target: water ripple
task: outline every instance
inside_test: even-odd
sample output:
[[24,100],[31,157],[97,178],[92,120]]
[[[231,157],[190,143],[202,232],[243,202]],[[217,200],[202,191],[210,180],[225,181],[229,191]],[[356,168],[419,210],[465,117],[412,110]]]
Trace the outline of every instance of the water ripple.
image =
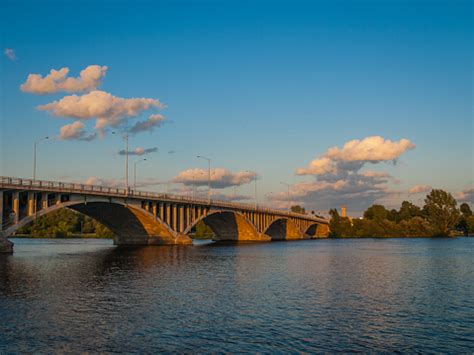
[[114,248],[107,240],[16,240],[16,254],[0,256],[0,353],[19,352],[129,352],[133,353],[176,352],[350,352],[473,352],[474,345],[474,239],[459,238],[451,240],[415,239],[365,240],[325,240],[252,245],[205,245],[197,247],[151,247],[127,250]]

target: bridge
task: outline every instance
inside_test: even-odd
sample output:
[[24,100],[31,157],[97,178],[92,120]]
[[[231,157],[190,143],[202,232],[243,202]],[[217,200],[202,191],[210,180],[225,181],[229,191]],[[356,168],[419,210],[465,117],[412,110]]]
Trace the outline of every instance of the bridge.
[[17,230],[41,216],[62,208],[67,208],[77,211],[93,218],[107,227],[114,233],[114,244],[121,246],[192,244],[191,236],[198,221],[202,221],[212,229],[215,241],[252,242],[263,242],[277,240],[294,240],[327,237],[329,229],[327,220],[318,216],[290,212],[240,203],[236,203],[169,194],[73,183],[35,180],[10,177],[0,177],[0,252],[13,252],[13,243],[8,240]]

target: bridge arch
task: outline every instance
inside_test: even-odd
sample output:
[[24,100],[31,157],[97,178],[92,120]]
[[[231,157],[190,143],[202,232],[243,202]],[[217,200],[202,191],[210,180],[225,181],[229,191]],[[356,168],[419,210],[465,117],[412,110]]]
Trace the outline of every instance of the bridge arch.
[[176,233],[164,222],[159,218],[142,208],[125,202],[99,198],[97,199],[68,201],[55,204],[39,211],[35,214],[23,218],[14,225],[4,231],[5,236],[10,236],[18,229],[34,221],[34,219],[60,209],[65,208],[69,208],[76,211],[93,218],[107,227],[114,233],[114,242],[118,245],[135,245],[158,244],[176,244],[178,239],[184,243],[191,242]]
[[320,223],[314,223],[309,225],[305,232],[306,235],[312,238],[317,238],[326,237],[329,231],[328,226],[324,224]]
[[266,241],[270,241],[270,239],[258,232],[256,228],[243,214],[233,211],[219,210],[215,210],[197,219],[188,227],[184,233],[187,234],[201,221],[210,227],[214,234],[213,240],[218,241],[247,242]]
[[267,228],[264,233],[271,238],[271,240],[279,241],[280,240],[291,240],[304,239],[305,235],[304,234],[291,219],[282,217],[274,220]]

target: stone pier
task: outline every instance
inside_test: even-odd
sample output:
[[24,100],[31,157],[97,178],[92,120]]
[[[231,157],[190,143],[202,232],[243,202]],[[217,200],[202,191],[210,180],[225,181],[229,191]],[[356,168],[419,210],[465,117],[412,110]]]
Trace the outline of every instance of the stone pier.
[[14,244],[5,237],[4,237],[2,232],[0,232],[0,253],[13,253],[13,246]]

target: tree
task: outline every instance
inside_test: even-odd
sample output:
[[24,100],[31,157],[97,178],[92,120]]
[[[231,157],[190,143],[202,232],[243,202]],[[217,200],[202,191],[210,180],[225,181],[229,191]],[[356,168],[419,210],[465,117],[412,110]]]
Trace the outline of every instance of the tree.
[[456,224],[459,218],[460,213],[456,207],[457,203],[451,194],[439,189],[434,189],[426,196],[424,210],[428,220],[433,227],[435,235],[442,236],[448,236],[450,231]]
[[463,232],[464,235],[467,236],[469,232],[469,228],[466,217],[464,215],[460,215],[462,216],[459,218],[457,225],[456,223],[456,229]]
[[330,236],[335,237],[348,237],[352,236],[352,225],[350,219],[346,217],[340,217],[339,213],[338,213],[337,209],[331,209],[329,212],[331,218],[329,226],[330,232]]
[[384,206],[375,204],[367,209],[364,213],[364,218],[372,220],[376,220],[380,221],[388,218],[389,212]]
[[469,205],[466,203],[462,203],[460,206],[460,211],[465,218],[472,216],[472,212]]
[[400,231],[403,236],[408,237],[427,237],[433,235],[433,231],[428,221],[420,216],[416,216],[408,220],[402,220],[399,225]]
[[422,215],[420,207],[419,207],[408,201],[403,201],[401,205],[400,209],[398,213],[398,221],[403,221],[403,220],[407,221],[413,218],[413,217],[417,217]]
[[399,214],[397,210],[393,209],[388,212],[388,217],[387,215],[388,220],[396,222],[400,221],[399,220]]
[[340,217],[338,212],[337,209],[334,208],[329,210],[329,214],[331,217],[331,219],[336,219]]
[[293,205],[295,206],[291,206],[291,212],[302,214],[305,214],[306,213],[305,208],[299,205]]
[[69,237],[80,234],[82,225],[82,233],[87,234],[94,234],[98,237],[113,237],[113,233],[107,228],[95,220],[78,212],[65,208],[64,209],[60,209],[39,217],[29,224],[17,230],[19,234],[27,234],[33,237]]
[[466,203],[462,203],[460,206],[461,217],[460,217],[455,229],[461,230],[466,237],[469,233],[473,233],[470,230],[469,224],[469,220],[472,216],[472,212],[469,205]]
[[470,234],[474,234],[474,216],[469,216],[467,219],[468,233]]
[[211,228],[207,225],[201,220],[196,225],[195,229],[196,231],[194,235],[194,238],[199,239],[210,239],[212,238],[214,234]]

